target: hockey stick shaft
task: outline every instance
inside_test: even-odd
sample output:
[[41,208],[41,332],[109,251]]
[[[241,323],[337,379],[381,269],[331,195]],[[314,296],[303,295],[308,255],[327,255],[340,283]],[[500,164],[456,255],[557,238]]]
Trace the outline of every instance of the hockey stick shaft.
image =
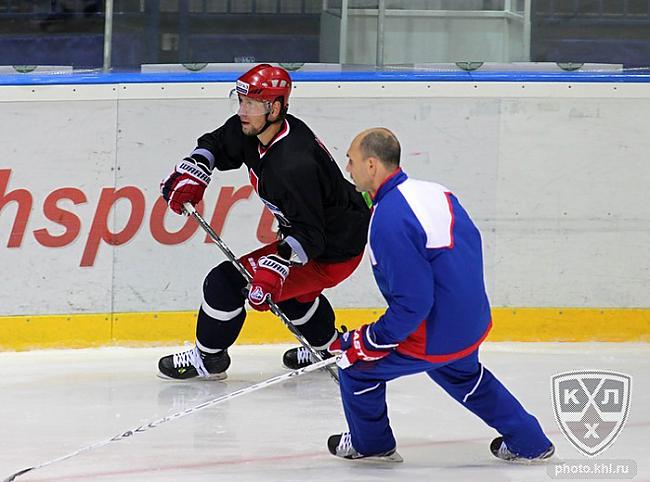
[[187,409],[167,416],[139,426],[116,435],[110,438],[82,448],[76,451],[41,464],[26,468],[14,473],[2,481],[5,482],[12,482],[17,477],[37,469],[45,467],[71,458],[82,453],[98,448],[113,442],[128,438],[156,427],[164,423],[181,418],[204,409],[253,392],[285,381],[298,376],[324,368],[330,368],[339,358],[338,356],[315,363],[307,366],[266,380],[207,401]]
[[[244,267],[221,238],[197,211],[192,204],[188,203],[183,204],[185,210],[189,215],[193,216],[208,235],[217,245],[221,249],[223,253],[236,268],[248,283],[252,280],[252,276]],[[305,349],[307,349],[314,358],[320,361],[323,361],[323,356],[315,350],[303,336],[295,327],[274,301],[269,299],[268,303],[271,312],[279,318],[287,328],[297,339]],[[332,378],[338,383],[338,378],[335,372],[329,367],[326,369]]]

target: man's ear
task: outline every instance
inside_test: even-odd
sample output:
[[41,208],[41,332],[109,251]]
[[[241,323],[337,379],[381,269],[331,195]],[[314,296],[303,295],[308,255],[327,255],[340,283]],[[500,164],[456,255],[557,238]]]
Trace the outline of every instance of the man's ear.
[[271,113],[274,118],[278,118],[280,115],[282,111],[282,102],[279,100],[277,100],[272,103],[271,108]]
[[367,158],[368,166],[371,172],[375,172],[377,167],[377,163],[379,162],[377,158],[373,156],[371,156]]

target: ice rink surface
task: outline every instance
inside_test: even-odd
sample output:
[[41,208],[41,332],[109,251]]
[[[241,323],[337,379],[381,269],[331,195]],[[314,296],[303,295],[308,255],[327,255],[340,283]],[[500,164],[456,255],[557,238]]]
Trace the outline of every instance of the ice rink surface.
[[[436,481],[459,480],[503,481],[550,481],[546,465],[511,465],[494,458],[487,447],[496,433],[450,398],[423,374],[397,380],[388,385],[389,414],[404,464],[380,465],[346,461],[330,456],[325,445],[328,436],[346,429],[337,386],[322,372],[305,375],[174,420],[124,440],[117,441],[18,477],[17,481],[330,481]],[[279,363],[286,345],[238,346],[231,348],[232,364],[227,381],[170,382],[155,377],[158,357],[175,351],[167,348],[118,348],[0,353],[0,480],[16,470],[46,462],[141,425],[285,372]],[[650,344],[566,343],[486,343],[481,350],[481,360],[539,420],[558,450],[554,461],[568,459],[588,461],[564,438],[553,417],[550,377],[561,372],[582,369],[612,370],[631,375],[633,384],[629,419],[615,443],[597,459],[633,459],[639,467],[635,481],[650,481]]]

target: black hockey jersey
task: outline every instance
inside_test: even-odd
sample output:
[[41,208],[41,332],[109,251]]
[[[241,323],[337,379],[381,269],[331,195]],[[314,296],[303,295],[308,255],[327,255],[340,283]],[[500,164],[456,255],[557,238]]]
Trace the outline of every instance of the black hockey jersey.
[[211,169],[224,171],[246,166],[251,183],[261,199],[278,220],[280,231],[285,239],[292,238],[299,243],[298,249],[292,244],[299,257],[325,262],[336,262],[348,259],[361,253],[366,243],[370,212],[363,198],[351,183],[344,179],[342,172],[325,147],[304,122],[288,114],[281,129],[268,146],[263,147],[256,137],[247,136],[243,133],[239,117],[235,115],[214,131],[201,136],[192,157],[209,165]]

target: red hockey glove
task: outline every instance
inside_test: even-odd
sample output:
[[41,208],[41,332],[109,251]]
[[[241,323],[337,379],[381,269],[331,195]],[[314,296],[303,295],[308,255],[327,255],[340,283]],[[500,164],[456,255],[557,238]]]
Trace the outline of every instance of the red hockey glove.
[[280,295],[282,290],[283,284],[289,273],[290,262],[277,255],[273,254],[268,256],[263,256],[258,260],[257,267],[253,276],[248,296],[249,303],[253,309],[260,311],[265,311],[269,309],[267,302],[269,297],[273,300],[277,299]]
[[171,210],[178,214],[184,214],[183,203],[188,202],[194,206],[202,200],[204,192],[211,179],[211,172],[209,168],[203,164],[198,162],[191,158],[186,158],[176,165],[173,172],[161,182],[160,187],[161,193],[163,197],[167,202]]
[[343,333],[332,343],[328,349],[332,354],[344,353],[337,363],[338,366],[343,369],[347,368],[358,361],[363,361],[370,362],[379,360],[390,354],[397,344],[385,345],[377,345],[374,340],[372,334],[372,324],[362,325],[359,329]]

